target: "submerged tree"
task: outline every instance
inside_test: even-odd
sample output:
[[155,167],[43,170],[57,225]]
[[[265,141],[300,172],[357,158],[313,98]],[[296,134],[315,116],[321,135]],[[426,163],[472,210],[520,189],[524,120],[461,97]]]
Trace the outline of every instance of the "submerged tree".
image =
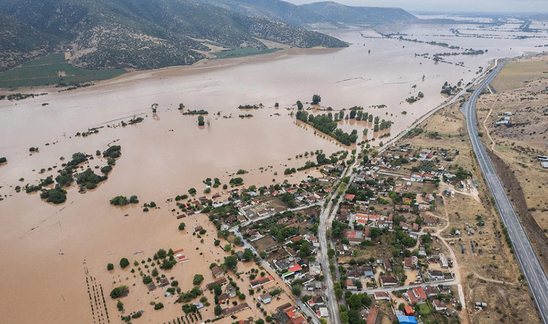
[[321,101],[321,96],[317,94],[314,94],[312,98],[312,104],[315,105],[319,104]]

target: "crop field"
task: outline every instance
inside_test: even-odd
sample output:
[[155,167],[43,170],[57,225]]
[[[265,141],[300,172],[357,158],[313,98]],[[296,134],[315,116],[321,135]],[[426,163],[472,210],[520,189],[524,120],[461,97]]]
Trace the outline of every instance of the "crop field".
[[14,88],[28,86],[40,86],[62,84],[67,85],[91,81],[102,80],[113,78],[125,73],[124,69],[101,70],[88,70],[76,67],[66,63],[63,53],[57,53],[23,63],[20,67],[1,73],[0,74],[0,88]]
[[255,48],[241,47],[236,47],[232,48],[228,48],[228,49],[213,53],[217,59],[242,57],[263,54],[272,53],[276,51],[280,50],[280,48],[271,48],[263,50],[253,49]]
[[517,61],[509,62],[493,81],[491,84],[496,91],[499,92],[511,90],[521,87],[523,87],[523,83],[526,82],[544,77],[548,77],[548,62],[542,57],[535,57]]

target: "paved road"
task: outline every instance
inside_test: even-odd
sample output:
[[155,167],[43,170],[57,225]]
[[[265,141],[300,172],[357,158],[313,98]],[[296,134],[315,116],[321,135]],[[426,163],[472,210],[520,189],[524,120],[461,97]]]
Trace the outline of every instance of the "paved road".
[[463,105],[462,110],[467,119],[467,126],[471,142],[478,161],[489,189],[495,199],[495,203],[499,213],[504,223],[508,230],[518,262],[524,274],[529,286],[530,290],[538,309],[541,319],[544,324],[548,324],[548,279],[531,244],[505,191],[487,154],[485,149],[480,140],[478,135],[476,115],[476,106],[477,100],[481,92],[494,78],[497,74],[508,61],[506,61],[497,66],[493,71],[480,85],[472,95],[469,101]]

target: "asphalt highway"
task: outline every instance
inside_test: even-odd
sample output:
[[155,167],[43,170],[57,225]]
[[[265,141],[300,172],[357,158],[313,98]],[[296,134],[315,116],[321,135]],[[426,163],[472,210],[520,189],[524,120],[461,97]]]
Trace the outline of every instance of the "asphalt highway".
[[467,126],[470,139],[476,156],[489,189],[495,200],[495,204],[497,208],[502,220],[507,228],[518,263],[528,283],[528,285],[539,312],[540,318],[544,324],[548,324],[548,279],[536,254],[524,230],[500,180],[486,151],[478,136],[476,112],[476,105],[478,98],[482,91],[496,76],[508,61],[505,61],[497,66],[482,82],[479,86],[473,93],[470,99],[463,105],[462,110],[467,120]]

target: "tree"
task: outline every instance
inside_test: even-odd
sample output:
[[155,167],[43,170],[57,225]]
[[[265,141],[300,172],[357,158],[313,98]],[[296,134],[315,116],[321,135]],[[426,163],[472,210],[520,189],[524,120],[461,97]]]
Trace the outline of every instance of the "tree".
[[243,253],[242,259],[247,262],[252,260],[254,255],[252,251],[249,249],[245,249]]
[[195,196],[197,192],[195,188],[190,188],[188,191],[190,195],[194,196],[194,194]]
[[119,263],[121,268],[124,269],[129,266],[130,263],[129,262],[127,258],[122,258]]
[[214,309],[214,313],[217,317],[218,316],[222,314],[222,309],[220,305],[216,305]]
[[225,258],[225,262],[224,263],[227,268],[232,270],[233,271],[237,270],[236,269],[237,261],[238,261],[236,257],[232,256],[230,256]]
[[181,222],[178,227],[179,231],[183,231],[185,229],[186,225],[184,222]]
[[117,302],[117,307],[119,311],[122,311],[123,309],[123,303],[120,301]]
[[300,248],[299,255],[302,257],[306,257],[311,255],[311,253],[310,244],[306,241],[304,242],[303,242]]
[[291,290],[294,295],[298,297],[299,296],[301,295],[302,291],[302,286],[298,285],[294,285],[296,286],[293,286]]
[[321,101],[321,96],[317,94],[314,94],[312,98],[312,104],[315,105],[319,104]]
[[400,303],[398,306],[398,310],[402,311],[402,313],[405,309],[405,305],[404,303]]
[[358,310],[362,307],[361,298],[359,294],[354,294],[351,296],[346,300],[348,305],[350,308],[351,309]]
[[303,105],[301,101],[297,101],[296,103],[298,108],[298,110],[302,110],[303,109]]
[[156,268],[154,268],[151,273],[151,274],[153,277],[157,277],[159,274],[158,269]]
[[148,276],[144,276],[142,281],[145,285],[153,281],[152,277]]
[[108,263],[107,266],[107,270],[109,271],[114,269],[114,265],[112,263]]
[[199,274],[195,274],[193,280],[193,284],[196,285],[200,285],[201,283],[204,279],[203,275]]
[[198,115],[198,125],[200,126],[204,126],[205,124],[204,117],[200,115],[199,117]]
[[329,250],[328,248],[328,256],[329,258],[333,258],[333,257],[335,254],[335,250],[330,248]]
[[163,303],[159,302],[160,303],[156,303],[154,306],[154,309],[157,310],[164,308],[164,307]]
[[117,287],[112,290],[110,294],[110,297],[113,299],[120,298],[124,292],[128,290],[128,286],[123,285],[118,287]]
[[337,299],[341,299],[343,295],[343,291],[342,288],[338,287],[340,288],[336,288],[335,290],[335,294]]

